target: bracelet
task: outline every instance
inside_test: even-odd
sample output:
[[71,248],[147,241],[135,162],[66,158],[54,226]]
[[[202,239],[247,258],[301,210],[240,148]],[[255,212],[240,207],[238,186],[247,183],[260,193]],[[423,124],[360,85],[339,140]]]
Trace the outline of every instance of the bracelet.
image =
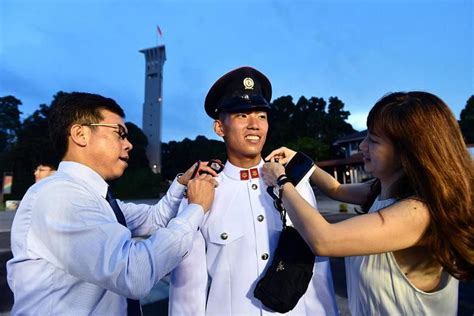
[[283,188],[286,183],[291,183],[290,179],[285,175],[283,175],[279,177],[277,181],[277,185],[279,192],[279,197],[281,200],[283,192]]
[[288,178],[286,174],[281,174],[277,179],[277,186],[279,182],[283,179]]

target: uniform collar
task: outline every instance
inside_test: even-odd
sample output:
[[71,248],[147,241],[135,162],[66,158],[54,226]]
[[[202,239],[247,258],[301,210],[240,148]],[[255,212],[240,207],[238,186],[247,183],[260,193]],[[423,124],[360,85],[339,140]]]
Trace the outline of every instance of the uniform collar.
[[81,181],[88,187],[97,192],[105,199],[108,188],[108,184],[99,174],[89,167],[80,163],[71,161],[62,161],[58,167],[58,172],[61,172]]
[[259,177],[261,173],[261,167],[262,167],[264,163],[263,159],[261,159],[260,163],[257,165],[253,167],[249,168],[241,168],[234,165],[228,161],[226,163],[223,171],[225,175],[234,180],[247,180],[254,179]]

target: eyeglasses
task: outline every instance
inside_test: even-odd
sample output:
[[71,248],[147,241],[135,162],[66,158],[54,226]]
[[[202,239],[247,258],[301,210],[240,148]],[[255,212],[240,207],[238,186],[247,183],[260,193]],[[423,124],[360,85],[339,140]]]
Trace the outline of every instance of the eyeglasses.
[[127,139],[129,135],[126,130],[122,125],[118,124],[114,124],[98,123],[92,123],[88,124],[80,124],[83,126],[98,126],[109,127],[118,129],[118,131],[114,131],[119,135],[119,137],[123,140]]

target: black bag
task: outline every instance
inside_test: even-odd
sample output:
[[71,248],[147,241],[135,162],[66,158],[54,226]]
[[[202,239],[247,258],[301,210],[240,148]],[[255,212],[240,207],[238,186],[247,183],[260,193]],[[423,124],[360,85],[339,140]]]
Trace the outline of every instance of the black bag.
[[[286,226],[286,211],[281,200],[281,192],[275,193],[273,187],[268,187],[267,192],[273,197],[275,208],[280,212],[283,228],[276,249],[274,257],[270,266],[263,277],[259,280],[254,291],[254,296],[262,302],[267,307],[280,313],[286,313],[294,308],[307,289],[312,277],[315,258],[311,250],[304,240],[294,227]],[[298,152],[288,163],[284,169],[291,183],[296,186],[299,182],[311,175],[314,168],[314,162],[304,153]]]
[[299,233],[292,226],[285,226],[280,236],[273,261],[263,277],[258,282],[254,291],[254,296],[262,302],[267,307],[280,313],[285,313],[293,309],[306,291],[313,274],[313,269],[315,258],[311,250]]

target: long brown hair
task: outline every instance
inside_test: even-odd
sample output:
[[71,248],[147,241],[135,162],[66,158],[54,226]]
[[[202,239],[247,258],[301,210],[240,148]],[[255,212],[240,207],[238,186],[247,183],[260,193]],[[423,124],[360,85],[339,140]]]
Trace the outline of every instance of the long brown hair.
[[[434,257],[450,274],[459,279],[474,279],[474,213],[473,208],[474,164],[462,136],[458,123],[446,104],[438,97],[430,93],[414,91],[415,92],[400,92],[389,94],[378,101],[368,115],[367,124],[369,131],[375,131],[383,134],[393,143],[400,156],[404,176],[390,188],[392,197],[400,199],[411,195],[427,204],[431,217],[431,222],[425,234],[427,245]],[[373,186],[375,191],[380,190],[380,185],[375,182]]]

